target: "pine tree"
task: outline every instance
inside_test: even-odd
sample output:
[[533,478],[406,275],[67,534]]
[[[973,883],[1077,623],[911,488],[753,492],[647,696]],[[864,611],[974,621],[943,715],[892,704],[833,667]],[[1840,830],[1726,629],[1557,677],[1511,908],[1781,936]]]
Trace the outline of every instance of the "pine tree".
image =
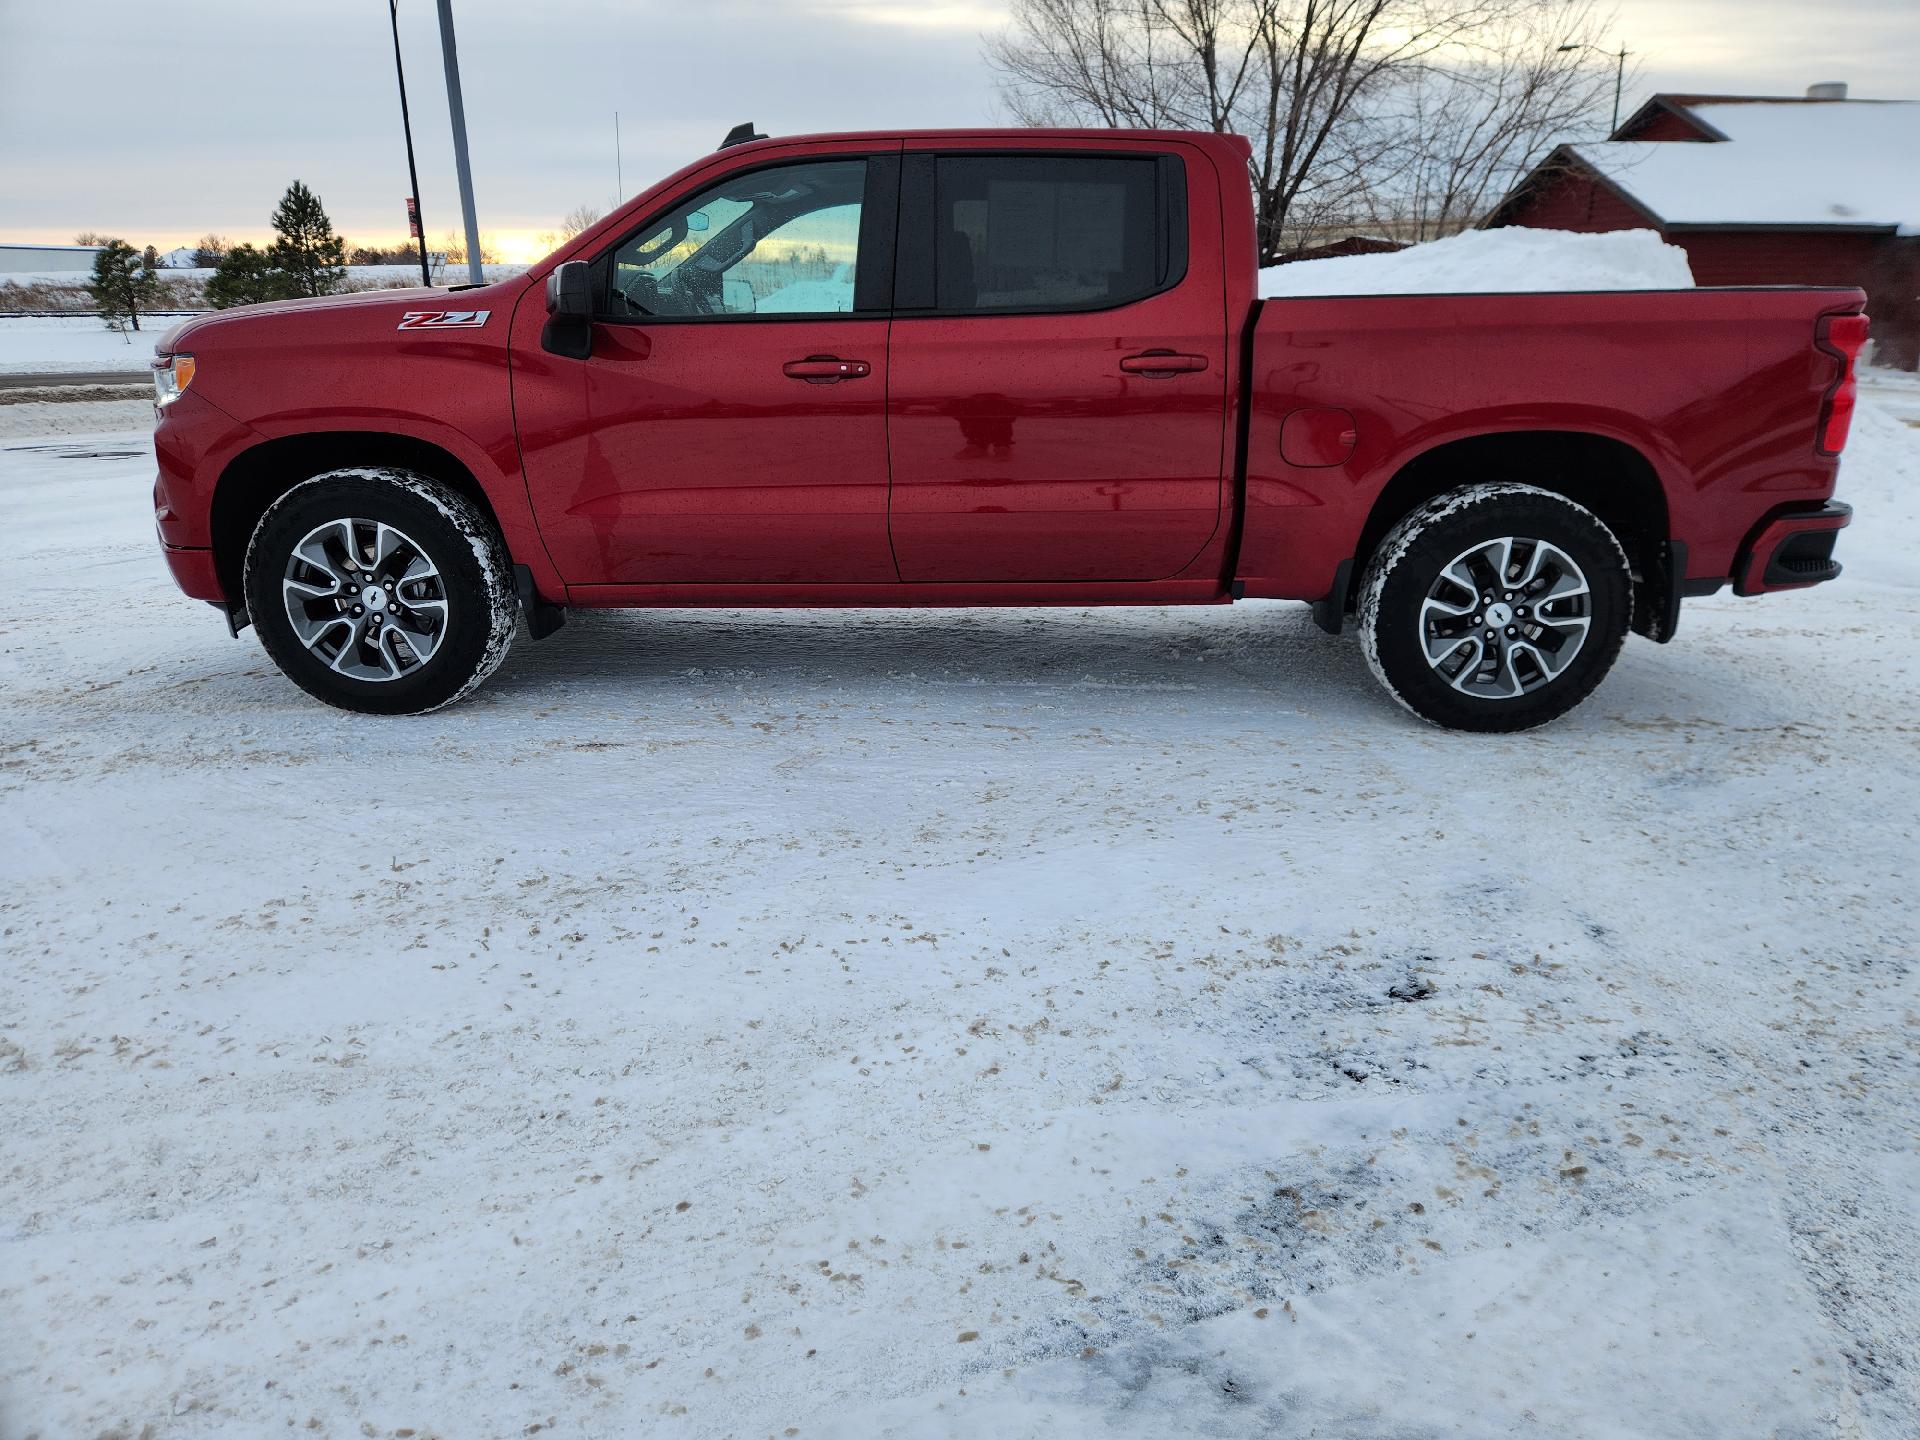
[[207,302],[216,310],[294,297],[297,293],[288,273],[278,268],[268,253],[250,244],[242,244],[228,249],[206,284],[205,291]]
[[343,288],[345,277],[344,240],[336,234],[319,198],[297,179],[287,190],[271,219],[277,237],[266,254],[272,266],[286,275],[292,294],[305,296],[334,294]]
[[140,313],[148,308],[159,287],[158,277],[140,253],[122,239],[102,237],[103,247],[96,256],[88,288],[102,318],[111,326],[117,327],[123,322],[138,332]]

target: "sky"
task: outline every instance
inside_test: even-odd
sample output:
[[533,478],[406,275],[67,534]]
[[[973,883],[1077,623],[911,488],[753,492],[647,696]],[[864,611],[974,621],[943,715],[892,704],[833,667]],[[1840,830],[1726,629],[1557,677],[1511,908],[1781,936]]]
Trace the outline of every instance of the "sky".
[[[407,182],[387,8],[383,0],[98,0],[83,7],[40,0],[0,0],[0,240],[68,243],[83,228],[169,248],[209,232],[260,240],[279,195],[297,177],[317,192],[350,243],[404,238]],[[1004,0],[692,0],[454,0],[479,221],[509,260],[537,258],[537,236],[582,202],[605,208],[713,147],[740,120],[774,133],[1005,123],[981,40],[1004,21]],[[1848,80],[1855,96],[1920,98],[1920,0],[1621,0],[1616,34],[1640,70],[1625,107],[1657,89],[1799,94],[1812,81]],[[427,233],[435,238],[460,225],[444,81],[433,0],[401,0],[401,29]]]

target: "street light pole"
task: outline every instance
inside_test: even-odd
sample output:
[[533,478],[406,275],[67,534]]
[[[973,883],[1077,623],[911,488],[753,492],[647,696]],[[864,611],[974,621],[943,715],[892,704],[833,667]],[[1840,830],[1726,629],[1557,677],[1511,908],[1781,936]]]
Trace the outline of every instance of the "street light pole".
[[432,284],[426,244],[424,222],[421,218],[416,164],[410,126],[410,120],[397,20],[397,0],[389,0],[397,75],[409,172],[411,209],[410,222],[417,240],[423,287]]
[[464,111],[459,78],[451,0],[438,0],[438,11],[458,182],[461,196],[470,283],[474,285],[485,284],[480,254],[480,245],[468,152]]
[[1613,104],[1613,113],[1610,134],[1618,131],[1624,79],[1624,62],[1631,52],[1623,47],[1617,52],[1603,50],[1589,43],[1577,42],[1557,46],[1558,53],[1568,53],[1580,50],[1589,49],[1616,59],[1616,83]]

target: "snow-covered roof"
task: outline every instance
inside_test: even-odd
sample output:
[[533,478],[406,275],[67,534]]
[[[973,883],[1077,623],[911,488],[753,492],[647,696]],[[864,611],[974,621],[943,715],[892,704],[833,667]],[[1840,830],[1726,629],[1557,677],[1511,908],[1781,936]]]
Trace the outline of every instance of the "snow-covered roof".
[[1690,110],[1729,138],[1725,142],[1619,141],[1574,144],[1566,147],[1667,225],[1825,226],[1892,229],[1902,234],[1920,234],[1920,103],[1836,102],[1823,104],[1705,104]]

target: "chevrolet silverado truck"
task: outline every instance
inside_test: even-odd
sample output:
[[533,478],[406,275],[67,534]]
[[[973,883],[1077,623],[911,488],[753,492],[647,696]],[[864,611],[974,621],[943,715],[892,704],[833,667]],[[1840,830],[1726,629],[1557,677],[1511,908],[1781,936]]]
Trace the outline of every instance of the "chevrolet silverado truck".
[[1212,605],[1255,596],[1306,601],[1323,630],[1357,629],[1369,664],[1392,695],[1425,720],[1469,731],[1518,731],[1564,714],[1598,685],[1630,632],[1670,641],[1686,596],[1800,589],[1837,576],[1832,547],[1851,510],[1832,500],[1867,325],[1861,291],[1823,287],[1260,299],[1245,139],[1180,132],[1019,129],[764,138],[742,126],[723,146],[632,200],[525,273],[483,287],[384,291],[246,307],[184,322],[158,347],[155,514],[166,561],[186,595],[223,607],[233,634],[250,622],[285,675],[321,701],[363,713],[423,713],[467,695],[501,663],[522,617],[538,639],[575,607]]

